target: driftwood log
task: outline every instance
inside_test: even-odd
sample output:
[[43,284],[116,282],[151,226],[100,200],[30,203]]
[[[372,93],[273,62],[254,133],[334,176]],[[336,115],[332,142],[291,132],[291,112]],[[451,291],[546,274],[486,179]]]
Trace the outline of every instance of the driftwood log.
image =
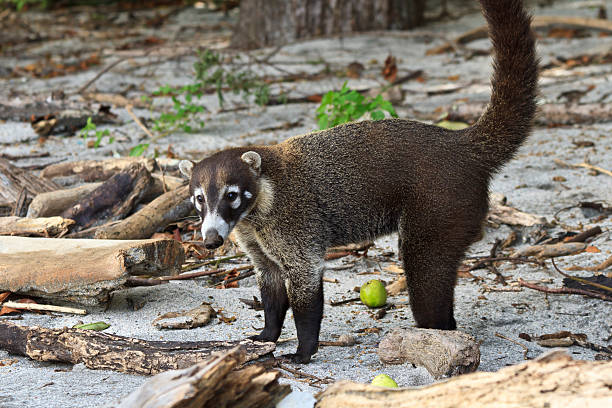
[[317,396],[316,408],[375,408],[380,407],[409,408],[469,408],[473,407],[536,408],[546,407],[557,408],[609,407],[612,400],[612,361],[589,361],[573,360],[565,352],[556,350],[528,362],[505,368],[493,373],[483,372],[467,374],[425,387],[404,389],[391,389],[343,381],[334,384]]
[[189,199],[189,186],[182,186],[176,190],[167,192],[151,202],[139,211],[125,219],[115,223],[104,225],[97,229],[94,236],[98,239],[112,239],[116,240],[148,238],[160,229],[187,216],[194,209]]
[[84,197],[77,203],[63,212],[61,216],[75,221],[75,228],[79,229],[101,224],[109,220],[113,221],[125,218],[143,198],[152,183],[151,175],[143,162],[136,162],[114,175],[93,191]]
[[67,189],[62,189],[54,191],[41,193],[35,196],[29,206],[27,213],[27,217],[32,218],[58,216],[68,208],[76,204],[81,199],[99,187],[103,183],[89,183],[78,187]]
[[197,408],[208,407],[215,408],[236,407],[253,408],[274,407],[276,403],[291,391],[290,385],[281,385],[277,382],[281,374],[277,371],[269,371],[258,365],[252,365],[242,369],[235,370],[245,359],[243,349],[235,348],[227,352],[214,354],[209,360],[197,364],[185,369],[168,371],[154,376],[132,393],[120,404],[118,408],[143,408],[147,407],[182,408]]
[[108,301],[111,291],[124,288],[130,275],[177,275],[184,260],[184,252],[181,244],[173,240],[158,240],[124,241],[57,239],[12,237],[0,237],[0,292],[7,291],[67,302],[79,303],[85,305],[94,305]]
[[0,217],[0,235],[28,236],[53,237],[64,235],[68,232],[69,228],[74,224],[73,220],[57,216],[53,217],[34,218],[16,217],[11,216],[7,217]]
[[155,159],[133,158],[116,158],[118,159],[96,160],[91,160],[68,162],[49,165],[41,171],[41,177],[49,179],[55,179],[64,185],[70,185],[78,183],[104,181],[115,175],[116,173],[125,169],[135,162],[143,163],[149,172],[154,172],[156,165]]
[[83,363],[89,369],[105,369],[133,374],[152,375],[168,370],[186,368],[203,361],[210,357],[212,353],[229,350],[237,346],[244,347],[244,361],[250,361],[275,350],[275,344],[270,342],[255,342],[250,340],[232,341],[201,341],[191,342],[169,341],[148,341],[92,331],[72,328],[51,329],[34,326],[29,327],[0,321],[0,348],[12,354],[25,356],[38,361],[50,361],[77,364]]
[[495,203],[492,203],[487,216],[487,220],[496,224],[502,224],[522,226],[545,225],[548,223],[545,217],[533,214],[523,212],[512,207]]

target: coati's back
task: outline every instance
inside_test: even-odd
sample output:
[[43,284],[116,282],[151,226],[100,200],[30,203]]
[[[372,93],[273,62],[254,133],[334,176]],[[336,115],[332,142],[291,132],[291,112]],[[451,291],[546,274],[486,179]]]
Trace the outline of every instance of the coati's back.
[[[281,158],[290,158],[291,174],[279,175],[277,171],[271,173],[279,199],[283,202],[297,202],[301,207],[300,211],[316,215],[313,221],[325,226],[326,235],[329,239],[328,246],[368,239],[396,231],[401,214],[413,214],[417,217],[444,217],[447,209],[455,212],[462,201],[461,197],[486,197],[486,175],[471,163],[471,155],[461,153],[469,148],[458,134],[439,127],[412,121],[391,119],[347,124],[333,129],[292,138],[273,148]],[[471,212],[486,207],[486,200],[475,206],[472,199]],[[316,197],[316,202],[300,199]]]
[[291,157],[293,173],[279,178],[276,190],[281,194],[292,196],[286,201],[297,200],[301,197],[317,197],[315,212],[321,225],[326,225],[331,245],[373,237],[397,230],[400,215],[427,218],[453,217],[448,222],[465,222],[466,229],[476,219],[482,219],[486,211],[489,180],[513,155],[529,134],[536,108],[538,63],[535,53],[535,41],[530,28],[530,18],[524,11],[521,0],[481,0],[485,17],[488,22],[494,53],[491,101],[486,111],[475,125],[463,130],[454,131],[413,121],[394,119],[353,123],[318,132],[292,138],[272,149],[280,152],[279,157]]

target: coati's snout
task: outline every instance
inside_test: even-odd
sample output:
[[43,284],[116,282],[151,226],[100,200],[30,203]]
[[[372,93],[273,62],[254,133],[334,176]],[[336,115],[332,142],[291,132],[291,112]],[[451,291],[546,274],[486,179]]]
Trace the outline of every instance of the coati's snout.
[[204,243],[206,249],[215,249],[219,247],[223,244],[224,240],[224,239],[217,231],[213,229],[209,229],[204,233],[203,231]]
[[230,150],[218,153],[195,164],[189,161],[181,161],[179,167],[182,173],[190,178],[190,184],[191,200],[202,221],[201,231],[205,247],[210,250],[221,246],[237,223],[248,214],[256,200],[261,161],[259,154],[253,151],[242,153],[238,150]]

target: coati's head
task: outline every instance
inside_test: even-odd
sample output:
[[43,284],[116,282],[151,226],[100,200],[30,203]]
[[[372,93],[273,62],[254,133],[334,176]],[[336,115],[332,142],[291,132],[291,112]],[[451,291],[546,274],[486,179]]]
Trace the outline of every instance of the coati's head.
[[190,179],[190,187],[191,199],[202,221],[201,231],[205,246],[209,249],[214,249],[222,245],[235,225],[250,212],[257,199],[261,169],[261,157],[257,152],[249,151],[242,153],[236,149],[229,149],[217,153],[195,164],[186,160],[180,162],[179,167],[182,173]]

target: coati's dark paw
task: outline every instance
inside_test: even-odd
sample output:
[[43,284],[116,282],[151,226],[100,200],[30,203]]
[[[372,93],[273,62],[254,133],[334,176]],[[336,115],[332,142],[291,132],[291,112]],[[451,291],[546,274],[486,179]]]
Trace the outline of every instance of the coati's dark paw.
[[281,355],[278,359],[289,362],[300,364],[306,364],[310,362],[311,360],[311,356],[309,355],[303,355],[295,353],[290,353],[292,354],[287,354]]
[[271,336],[266,336],[260,333],[260,334],[247,337],[249,340],[261,342],[276,342],[276,339],[269,337]]

